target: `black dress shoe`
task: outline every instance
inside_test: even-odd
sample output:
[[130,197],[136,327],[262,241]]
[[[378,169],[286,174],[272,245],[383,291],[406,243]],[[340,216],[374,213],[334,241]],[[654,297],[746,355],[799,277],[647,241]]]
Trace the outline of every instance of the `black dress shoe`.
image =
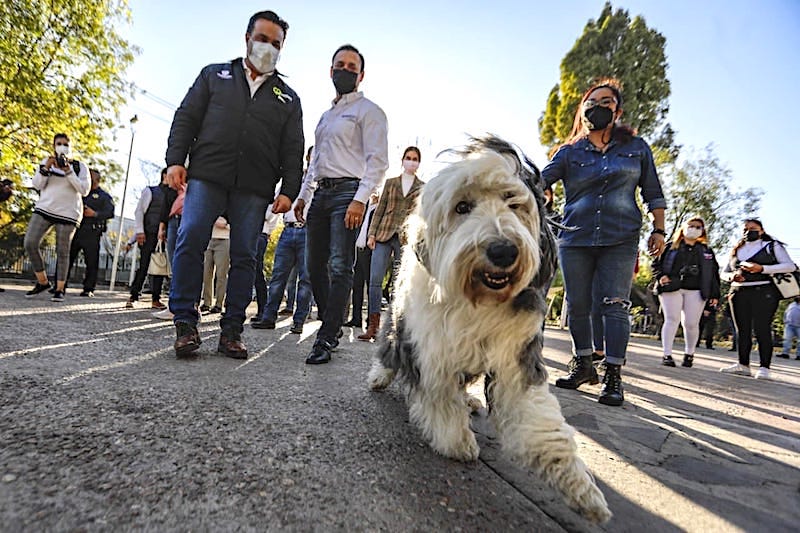
[[329,345],[324,341],[319,341],[314,345],[305,362],[307,364],[323,364],[328,363],[331,359],[331,350]]
[[254,329],[275,329],[276,325],[275,320],[269,319],[265,319],[258,321],[251,321],[251,327]]
[[362,327],[362,323],[353,319],[352,319],[347,322],[344,323],[343,326],[356,328],[360,328]]

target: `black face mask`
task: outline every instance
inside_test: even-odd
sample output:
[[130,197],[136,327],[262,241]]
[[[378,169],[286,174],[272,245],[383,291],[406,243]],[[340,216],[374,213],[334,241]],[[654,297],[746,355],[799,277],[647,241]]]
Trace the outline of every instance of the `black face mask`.
[[760,238],[760,234],[758,230],[750,230],[745,232],[745,239],[750,242],[758,240]]
[[610,108],[598,105],[585,110],[584,111],[584,122],[590,130],[603,130],[612,122],[614,113]]
[[359,74],[343,69],[335,69],[333,71],[332,80],[337,92],[337,94],[342,95],[351,93],[355,91],[357,79]]

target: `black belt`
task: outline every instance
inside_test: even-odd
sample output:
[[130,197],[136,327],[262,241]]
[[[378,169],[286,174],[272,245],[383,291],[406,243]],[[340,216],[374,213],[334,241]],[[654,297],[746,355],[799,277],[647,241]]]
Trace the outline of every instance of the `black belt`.
[[303,228],[305,225],[305,223],[299,222],[286,222],[284,225],[288,227],[299,228]]
[[359,181],[359,178],[349,177],[344,177],[340,178],[322,178],[318,180],[318,186],[323,189],[328,188],[333,188],[339,184],[357,182]]

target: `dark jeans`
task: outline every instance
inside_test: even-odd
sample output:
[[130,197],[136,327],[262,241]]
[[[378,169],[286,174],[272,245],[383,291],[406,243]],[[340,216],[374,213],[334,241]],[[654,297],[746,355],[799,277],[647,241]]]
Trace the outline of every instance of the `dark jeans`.
[[[134,280],[130,288],[130,295],[133,300],[138,300],[147,274],[151,256],[158,241],[157,233],[145,233],[145,242],[140,248],[140,258]],[[152,300],[156,301],[160,300],[164,276],[151,276]]]
[[697,345],[699,346],[701,340],[705,340],[705,345],[707,349],[713,348],[713,337],[716,327],[716,315],[711,313],[708,317],[704,315],[700,318],[699,328],[700,336]]
[[752,347],[752,333],[754,330],[757,341],[761,367],[769,368],[771,363],[773,348],[773,342],[771,328],[772,321],[780,300],[777,290],[771,283],[767,285],[742,287],[735,291],[731,297],[732,305],[732,313],[737,332],[739,363],[743,365],[749,366]]
[[[629,312],[630,304],[630,292],[638,245],[637,239],[611,246],[585,247],[560,247],[559,253],[564,280],[568,308],[569,326],[575,357],[590,356],[592,352],[592,331],[590,315],[593,301],[598,299],[603,320],[607,363],[618,365],[624,364],[630,332]],[[594,297],[593,284],[596,280],[598,297]]]
[[369,289],[372,249],[365,247],[356,249],[356,261],[354,271],[351,305],[351,318],[357,325],[361,325],[363,321],[363,306],[365,289]]
[[599,284],[596,277],[594,278],[592,292],[592,310],[590,315],[592,331],[592,344],[595,352],[604,352],[605,347],[604,338],[604,325],[601,307],[602,305],[602,297],[599,291]]
[[382,287],[383,280],[391,263],[394,272],[399,268],[402,250],[399,238],[396,234],[385,242],[377,242],[372,254],[370,270],[368,314],[380,313],[381,309],[381,299],[383,294]]
[[343,180],[330,187],[320,187],[316,192],[308,212],[306,229],[307,233],[306,261],[315,300],[323,323],[317,335],[317,341],[334,342],[342,324],[347,299],[352,287],[355,250],[355,241],[360,228],[346,229],[344,222],[345,213],[358,188],[358,181]]
[[297,296],[298,286],[298,270],[296,265],[292,270],[288,277],[288,281],[285,293],[286,295],[286,309],[294,309],[295,301]]
[[99,268],[99,260],[100,240],[102,233],[100,229],[95,229],[89,225],[78,227],[70,246],[69,264],[67,280],[69,280],[72,268],[79,253],[83,251],[86,268],[85,275],[83,281],[83,290],[89,292],[93,292],[96,287]]
[[282,300],[291,273],[294,268],[298,267],[298,278],[297,299],[293,317],[293,323],[298,324],[304,323],[309,312],[311,296],[311,285],[305,263],[306,229],[287,226],[283,229],[277,244],[274,258],[273,271],[269,284],[267,301],[262,319],[276,320],[279,306]]
[[212,183],[195,179],[188,182],[174,256],[173,275],[170,292],[170,310],[174,315],[174,321],[196,325],[199,319],[196,303],[200,298],[203,280],[204,254],[210,240],[213,223],[222,213],[227,213],[230,229],[230,267],[227,284],[225,310],[220,321],[221,328],[242,331],[245,318],[245,311],[251,300],[257,260],[256,255],[257,242],[270,199],[238,190],[229,190]]
[[264,233],[260,233],[257,240],[256,257],[256,265],[254,283],[256,296],[257,308],[256,318],[261,319],[266,304],[268,287],[264,271],[264,259],[270,236]]

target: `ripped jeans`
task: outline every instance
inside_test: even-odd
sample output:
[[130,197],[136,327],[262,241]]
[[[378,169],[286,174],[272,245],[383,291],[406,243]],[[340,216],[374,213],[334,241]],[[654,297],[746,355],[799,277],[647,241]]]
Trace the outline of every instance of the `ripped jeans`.
[[611,246],[573,247],[561,247],[558,252],[563,274],[568,310],[569,329],[573,345],[573,352],[576,357],[589,356],[593,353],[592,339],[591,314],[593,298],[593,280],[597,283],[596,292],[601,299],[599,308],[603,318],[606,356],[607,364],[624,365],[627,346],[630,334],[630,291],[638,249],[638,239]]

